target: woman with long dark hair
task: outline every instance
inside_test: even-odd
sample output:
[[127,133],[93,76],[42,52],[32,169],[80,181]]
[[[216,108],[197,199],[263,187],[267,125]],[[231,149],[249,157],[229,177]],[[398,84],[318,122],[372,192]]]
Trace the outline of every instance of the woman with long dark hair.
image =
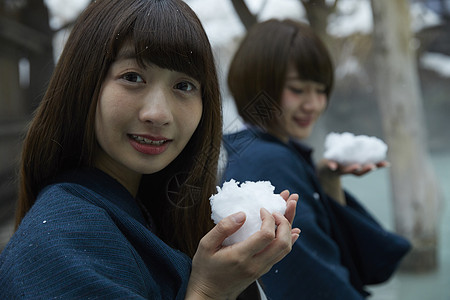
[[16,232],[0,256],[0,299],[21,298],[81,298],[224,299],[235,298],[273,265],[289,252],[293,241],[298,237],[299,229],[290,229],[297,201],[294,195],[282,194],[288,202],[285,217],[261,209],[262,229],[245,241],[230,247],[221,247],[223,240],[241,227],[245,220],[245,214],[239,213],[229,216],[213,227],[210,215],[209,197],[215,192],[217,164],[221,138],[221,105],[214,61],[209,41],[196,15],[182,0],[98,0],[92,2],[77,20],[57,65],[45,95],[33,118],[24,142],[20,173],[19,197],[16,224]]

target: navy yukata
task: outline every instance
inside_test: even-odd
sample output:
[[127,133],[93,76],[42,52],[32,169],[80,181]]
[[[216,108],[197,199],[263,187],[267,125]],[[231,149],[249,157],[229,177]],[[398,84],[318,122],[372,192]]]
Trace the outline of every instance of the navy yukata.
[[311,150],[305,146],[294,142],[286,144],[266,133],[252,128],[224,136],[224,145],[228,158],[222,181],[234,179],[238,182],[268,180],[275,186],[275,192],[279,193],[285,189],[300,195],[293,226],[301,229],[300,237],[293,246],[291,253],[278,263],[261,279],[268,298],[272,300],[329,299],[349,300],[356,299],[364,299],[368,294],[365,289],[366,285],[380,283],[387,280],[395,270],[402,258],[410,248],[409,242],[402,237],[384,230],[357,201],[356,199],[346,192],[347,205],[343,207],[324,193],[318,180],[311,158]]
[[44,188],[39,195],[34,205],[24,218],[19,228],[0,255],[0,299],[184,299],[191,268],[191,259],[186,255],[168,246],[148,229],[144,218],[135,200],[122,185],[103,172],[94,169],[74,172],[63,176],[54,183]]

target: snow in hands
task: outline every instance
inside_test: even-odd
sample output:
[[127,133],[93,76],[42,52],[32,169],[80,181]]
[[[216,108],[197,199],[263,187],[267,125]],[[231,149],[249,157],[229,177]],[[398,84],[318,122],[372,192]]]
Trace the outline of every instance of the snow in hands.
[[271,213],[279,212],[280,214],[284,215],[286,208],[286,201],[278,194],[273,193],[275,188],[270,181],[259,181],[255,182],[247,181],[241,184],[233,179],[224,183],[222,188],[217,187],[218,193],[210,197],[210,201],[212,212],[212,220],[216,224],[229,215],[242,211],[246,214],[246,220],[243,226],[236,232],[225,240],[223,245],[227,246],[244,240],[260,229],[262,222],[260,215],[260,209],[265,208]]
[[366,135],[360,135],[356,136],[351,133],[345,132],[341,134],[332,132],[328,134],[325,140],[325,149],[324,156],[326,159],[335,161],[343,165],[349,165],[355,163],[362,164],[377,163],[385,160],[388,147],[383,141],[375,137],[370,137]]

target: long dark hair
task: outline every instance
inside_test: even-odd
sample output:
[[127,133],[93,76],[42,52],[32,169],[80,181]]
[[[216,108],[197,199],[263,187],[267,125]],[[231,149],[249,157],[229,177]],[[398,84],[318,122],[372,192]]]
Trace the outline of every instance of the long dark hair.
[[[207,37],[200,22],[194,12],[181,0],[97,0],[90,4],[78,19],[65,46],[51,79],[45,95],[35,113],[24,142],[20,172],[19,200],[16,218],[16,228],[34,203],[40,190],[59,172],[80,167],[94,167],[93,157],[97,144],[94,128],[95,112],[102,84],[110,66],[124,43],[132,42],[139,64],[149,61],[161,67],[185,73],[199,81],[202,87],[203,112],[200,124],[186,147],[176,160],[165,169],[155,174],[143,176],[138,196],[144,204],[152,209],[162,240],[192,256],[195,252],[199,239],[211,228],[209,197],[215,190],[217,165],[221,136],[222,121],[219,90],[213,54]],[[171,201],[155,201],[155,195]],[[182,203],[187,199],[191,201],[189,205]],[[175,179],[177,184],[170,184]]]

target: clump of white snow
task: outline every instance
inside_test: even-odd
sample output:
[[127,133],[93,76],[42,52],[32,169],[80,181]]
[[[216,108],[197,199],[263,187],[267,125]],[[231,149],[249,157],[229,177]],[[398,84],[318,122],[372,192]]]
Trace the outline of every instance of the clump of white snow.
[[376,163],[385,160],[388,147],[383,141],[375,137],[370,137],[366,135],[360,135],[356,136],[351,133],[345,132],[341,134],[332,132],[328,134],[325,140],[325,149],[324,158],[335,161],[343,165],[347,165],[355,163],[361,164]]
[[223,245],[230,245],[244,240],[260,229],[262,222],[260,215],[260,209],[265,208],[271,213],[279,212],[284,215],[286,208],[286,201],[278,194],[274,194],[274,186],[268,181],[259,181],[255,182],[247,181],[241,184],[232,179],[224,183],[222,188],[217,187],[217,194],[211,196],[210,201],[212,212],[212,220],[216,224],[229,215],[242,211],[246,214],[246,220],[243,226],[236,232],[225,240]]

